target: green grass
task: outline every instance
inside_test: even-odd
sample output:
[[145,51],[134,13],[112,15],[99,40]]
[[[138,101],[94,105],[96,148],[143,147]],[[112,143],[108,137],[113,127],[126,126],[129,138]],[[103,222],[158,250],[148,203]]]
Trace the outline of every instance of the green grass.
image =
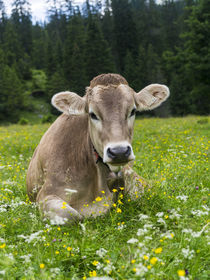
[[[190,279],[200,280],[209,278],[210,259],[208,246],[209,212],[208,202],[209,198],[209,185],[208,155],[210,127],[210,118],[205,117],[189,117],[185,118],[155,119],[144,119],[136,121],[133,146],[136,156],[134,169],[149,182],[150,187],[146,187],[143,195],[139,194],[135,201],[130,201],[129,197],[123,197],[123,204],[119,205],[123,213],[117,213],[114,207],[106,216],[86,220],[81,224],[75,224],[70,227],[62,226],[53,226],[42,221],[37,207],[29,201],[26,194],[25,181],[26,170],[33,152],[41,137],[49,125],[20,126],[16,125],[0,128],[0,260],[0,278],[9,280],[16,279],[85,279],[95,275],[102,277],[108,276],[112,279]],[[184,278],[178,275],[185,274]]]

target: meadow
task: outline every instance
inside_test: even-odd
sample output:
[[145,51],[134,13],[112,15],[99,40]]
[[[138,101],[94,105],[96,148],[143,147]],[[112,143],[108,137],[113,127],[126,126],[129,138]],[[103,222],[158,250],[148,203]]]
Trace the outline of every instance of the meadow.
[[136,193],[136,198],[133,202],[129,197],[121,195],[117,203],[107,215],[93,219],[89,219],[77,224],[73,224],[69,227],[52,225],[47,221],[43,221],[35,204],[30,202],[26,194],[25,179],[27,167],[34,150],[49,124],[29,125],[24,126],[16,125],[0,127],[0,279],[17,279],[26,280],[41,279],[45,280],[52,279],[145,279],[189,279],[200,280],[209,279],[210,272],[209,227],[209,187],[210,183],[208,161],[208,151],[210,140],[210,117],[193,117],[163,119],[153,118],[136,120],[133,146],[136,157],[134,168],[148,183],[143,193]]

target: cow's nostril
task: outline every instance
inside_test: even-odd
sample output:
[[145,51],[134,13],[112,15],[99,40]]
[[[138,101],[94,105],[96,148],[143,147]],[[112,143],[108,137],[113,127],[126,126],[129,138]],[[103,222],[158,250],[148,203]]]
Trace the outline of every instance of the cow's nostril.
[[127,151],[125,152],[125,156],[128,157],[129,157],[131,153],[131,149],[130,146],[127,146]]
[[109,158],[114,159],[116,156],[116,154],[114,150],[110,148],[107,149],[107,154]]

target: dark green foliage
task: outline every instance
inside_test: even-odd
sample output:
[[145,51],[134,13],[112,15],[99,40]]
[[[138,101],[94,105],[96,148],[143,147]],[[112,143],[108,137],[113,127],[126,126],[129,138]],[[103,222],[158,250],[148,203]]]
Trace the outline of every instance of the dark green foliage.
[[86,42],[85,47],[85,51],[86,71],[88,80],[92,79],[97,75],[104,73],[115,72],[115,68],[114,61],[107,43],[104,38],[102,32],[99,27],[99,25],[96,18],[91,15],[90,14],[89,18],[87,30]]
[[25,0],[13,0],[12,13],[10,17],[5,13],[5,5],[6,1],[0,0],[0,102],[0,120],[9,119],[16,122],[20,111],[23,107],[29,111],[35,110],[28,98],[30,96],[42,98],[49,102],[54,94],[60,91],[69,90],[84,96],[85,88],[93,77],[102,73],[114,72],[121,73],[128,81],[131,87],[138,91],[151,83],[163,83],[169,86],[171,93],[168,103],[153,113],[160,116],[172,114],[176,115],[197,114],[208,114],[210,110],[210,102],[209,98],[210,86],[209,82],[210,70],[210,0],[164,0],[160,5],[154,0],[126,0],[86,1],[82,8],[74,5],[74,1],[68,0],[63,1],[53,0],[48,2],[48,19],[45,24],[32,24],[32,19],[29,2]]
[[26,125],[30,123],[29,122],[28,119],[21,117],[19,121],[18,120],[18,124],[22,125]]
[[8,65],[4,64],[4,56],[3,51],[0,50],[0,121],[4,120],[9,121],[16,121],[20,111],[24,106],[24,98],[22,85],[16,73],[14,68],[9,67]]

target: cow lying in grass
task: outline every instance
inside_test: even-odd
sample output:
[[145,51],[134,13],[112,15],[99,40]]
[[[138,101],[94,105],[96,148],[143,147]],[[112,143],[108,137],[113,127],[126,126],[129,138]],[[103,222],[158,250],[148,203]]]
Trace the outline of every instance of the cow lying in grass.
[[169,97],[169,90],[165,85],[153,84],[146,87],[138,93],[134,92],[123,77],[117,74],[103,74],[93,78],[83,98],[72,92],[62,92],[53,96],[52,104],[63,113],[51,126],[42,138],[34,153],[27,172],[27,188],[30,199],[38,203],[45,216],[58,223],[64,223],[73,220],[80,220],[91,215],[96,216],[106,212],[111,207],[117,196],[112,190],[120,188],[127,192],[134,193],[136,186],[142,188],[138,175],[134,173],[127,163],[134,160],[134,154],[131,146],[135,116],[136,111],[150,110],[157,107]]

